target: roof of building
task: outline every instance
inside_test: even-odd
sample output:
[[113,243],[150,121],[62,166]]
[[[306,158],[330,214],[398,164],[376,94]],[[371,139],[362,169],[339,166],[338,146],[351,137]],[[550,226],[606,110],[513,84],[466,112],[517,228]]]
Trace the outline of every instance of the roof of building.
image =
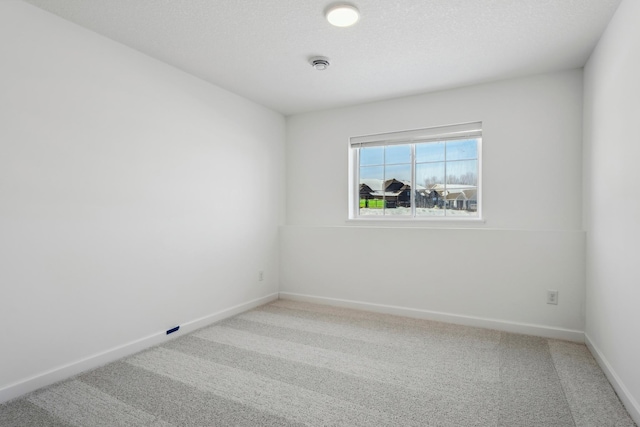
[[[368,178],[360,179],[360,185],[362,186],[363,184],[370,188],[373,191],[383,191],[383,185],[385,190],[389,185],[395,182],[400,182],[405,186],[410,189],[412,184],[408,181],[402,180],[398,180],[394,178],[389,179],[385,181],[380,179]],[[426,187],[417,184],[416,189],[419,190],[427,190]]]

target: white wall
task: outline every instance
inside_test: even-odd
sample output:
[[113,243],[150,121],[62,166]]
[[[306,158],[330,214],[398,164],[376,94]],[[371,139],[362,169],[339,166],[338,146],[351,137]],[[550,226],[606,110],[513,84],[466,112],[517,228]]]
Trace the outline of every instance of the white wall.
[[[0,326],[0,402],[28,390],[152,342],[172,325],[198,325],[233,307],[255,303],[276,295],[278,288],[278,227],[284,215],[284,117],[22,2],[9,0],[0,2],[0,244]],[[265,270],[265,281],[258,282],[258,270]]]
[[635,195],[633,189],[640,179],[640,138],[636,129],[640,120],[640,37],[640,1],[624,0],[615,15],[585,68],[585,101],[584,120],[585,154],[584,161],[585,227],[587,231],[587,311],[586,329],[587,339],[635,421],[640,424],[640,342],[637,329],[640,325],[640,271],[638,267],[640,234],[640,198]]
[[347,150],[349,137],[353,136],[476,121],[483,121],[483,184],[485,228],[540,230],[578,230],[582,229],[581,216],[582,73],[578,70],[506,81],[326,111],[290,116],[287,120],[287,225],[345,225],[348,212]]
[[[292,116],[287,119],[287,225],[281,229],[281,291],[285,293],[353,301],[373,305],[397,306],[420,311],[421,315],[442,318],[441,313],[450,315],[448,320],[461,321],[462,317],[472,317],[477,322],[494,319],[493,327],[506,328],[520,323],[522,331],[581,340],[584,323],[584,234],[582,230],[582,70],[573,70],[345,108]],[[483,182],[485,223],[394,224],[388,229],[348,220],[348,138],[352,136],[467,122],[483,121]],[[550,307],[545,301],[547,288],[560,290],[560,305]],[[439,270],[434,281],[419,272],[428,268]],[[390,226],[380,222],[372,225]]]

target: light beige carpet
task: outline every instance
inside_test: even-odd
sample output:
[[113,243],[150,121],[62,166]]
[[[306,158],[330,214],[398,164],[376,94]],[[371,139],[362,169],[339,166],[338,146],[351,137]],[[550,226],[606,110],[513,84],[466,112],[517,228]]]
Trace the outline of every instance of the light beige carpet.
[[0,407],[0,426],[452,426],[573,426],[635,426],[585,345],[494,331],[297,302],[280,300],[72,379],[38,391]]

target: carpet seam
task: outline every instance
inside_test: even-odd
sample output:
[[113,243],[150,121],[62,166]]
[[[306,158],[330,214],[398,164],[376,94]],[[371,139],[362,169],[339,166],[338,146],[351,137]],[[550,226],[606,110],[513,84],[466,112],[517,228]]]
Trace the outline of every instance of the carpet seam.
[[569,400],[567,395],[567,391],[559,374],[557,368],[556,363],[551,352],[551,349],[549,345],[549,339],[545,339],[545,344],[547,347],[555,374],[560,384],[565,401],[570,412],[574,427],[577,427],[577,423],[575,417],[574,411],[569,403]]

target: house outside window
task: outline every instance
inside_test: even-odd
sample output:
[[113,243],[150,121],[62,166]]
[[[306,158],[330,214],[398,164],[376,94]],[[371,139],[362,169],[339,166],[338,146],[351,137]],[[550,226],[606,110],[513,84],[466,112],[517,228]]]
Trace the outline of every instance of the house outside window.
[[351,169],[350,174],[350,218],[361,219],[373,218],[378,219],[481,219],[481,159],[482,123],[476,122],[440,127],[354,137],[350,138]]

